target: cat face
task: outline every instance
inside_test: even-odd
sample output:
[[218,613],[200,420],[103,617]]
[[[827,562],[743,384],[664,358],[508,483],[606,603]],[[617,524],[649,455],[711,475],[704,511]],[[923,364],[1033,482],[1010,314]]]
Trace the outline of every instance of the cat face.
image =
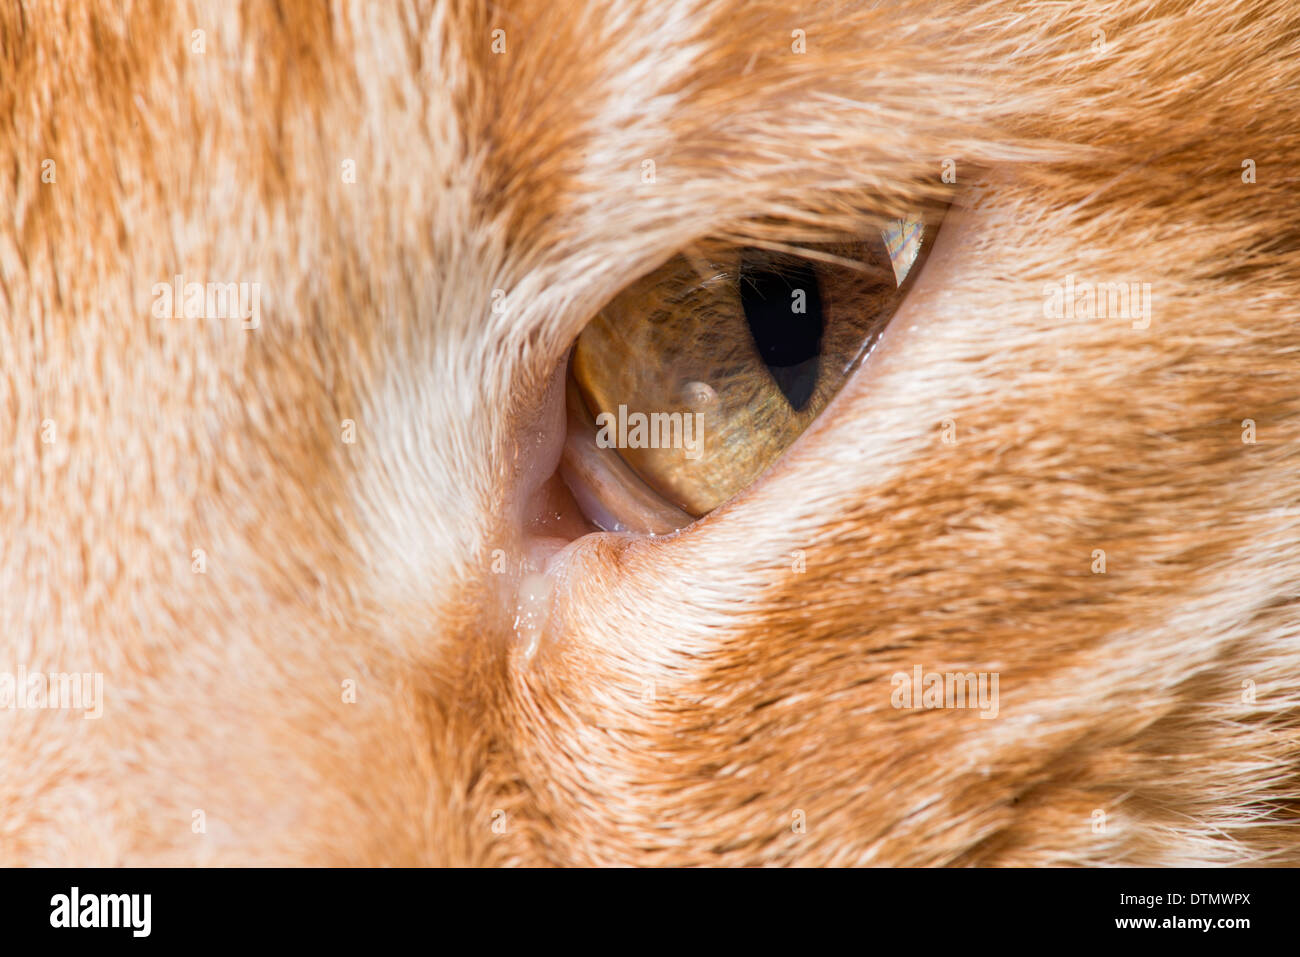
[[[1295,863],[1297,534],[1292,482],[1297,408],[1288,362],[1297,321],[1297,240],[1294,9],[1260,0],[1212,16],[1182,3],[1036,5],[624,3],[243,4],[87,12],[68,27],[59,9],[0,13],[13,78],[0,89],[0,208],[0,394],[12,467],[0,481],[0,633],[13,669],[102,676],[102,716],[11,708],[0,792],[4,860],[59,863],[1072,864]],[[575,338],[620,295],[695,250],[809,249],[866,236],[918,208],[933,218],[932,244],[874,345],[794,443],[672,535],[601,532],[563,463],[573,412],[568,366]],[[657,382],[653,352],[630,350],[608,359]]]

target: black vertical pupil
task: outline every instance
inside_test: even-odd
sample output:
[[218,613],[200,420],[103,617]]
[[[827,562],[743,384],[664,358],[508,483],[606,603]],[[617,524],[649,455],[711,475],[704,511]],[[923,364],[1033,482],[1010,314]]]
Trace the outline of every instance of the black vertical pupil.
[[740,297],[752,338],[767,369],[794,411],[802,410],[811,398],[816,386],[823,331],[823,316],[816,274],[811,264],[805,261],[775,264],[759,250],[746,250],[741,254]]

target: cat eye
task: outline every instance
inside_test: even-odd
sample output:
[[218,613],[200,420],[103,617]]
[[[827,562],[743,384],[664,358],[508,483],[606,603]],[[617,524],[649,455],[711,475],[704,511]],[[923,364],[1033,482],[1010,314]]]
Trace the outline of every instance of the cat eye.
[[572,349],[567,389],[568,435],[560,472],[590,521],[606,530],[664,534],[691,523],[740,492],[774,462],[817,417],[863,359],[903,299],[920,268],[935,231],[921,215],[895,221],[873,235],[815,246],[796,253],[749,246],[718,246],[686,250],[624,290],[587,324]]

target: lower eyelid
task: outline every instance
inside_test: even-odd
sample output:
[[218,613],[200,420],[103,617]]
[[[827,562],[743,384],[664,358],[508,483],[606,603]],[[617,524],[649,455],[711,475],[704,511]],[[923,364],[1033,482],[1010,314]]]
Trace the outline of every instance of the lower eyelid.
[[606,531],[625,531],[652,536],[669,534],[692,523],[693,517],[668,503],[646,486],[613,450],[598,448],[596,441],[596,426],[571,377],[568,382],[568,416],[565,442],[560,465],[561,474],[577,502],[589,519]]

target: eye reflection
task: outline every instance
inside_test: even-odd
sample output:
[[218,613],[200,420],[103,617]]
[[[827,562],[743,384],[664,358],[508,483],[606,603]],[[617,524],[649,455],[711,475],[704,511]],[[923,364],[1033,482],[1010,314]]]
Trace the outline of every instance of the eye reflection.
[[[840,388],[899,305],[932,232],[918,215],[894,222],[874,237],[814,247],[838,263],[751,247],[729,247],[676,256],[658,270],[632,284],[595,316],[578,338],[573,351],[571,401],[583,405],[570,420],[595,424],[596,443],[586,442],[583,455],[617,456],[620,461],[601,467],[624,475],[619,484],[639,483],[665,506],[667,518],[656,518],[645,530],[669,530],[711,511],[754,481],[811,423]],[[617,518],[619,496],[613,493],[593,521],[637,530],[637,522]],[[591,470],[591,462],[571,463],[565,474]],[[602,493],[584,490],[588,500]]]

